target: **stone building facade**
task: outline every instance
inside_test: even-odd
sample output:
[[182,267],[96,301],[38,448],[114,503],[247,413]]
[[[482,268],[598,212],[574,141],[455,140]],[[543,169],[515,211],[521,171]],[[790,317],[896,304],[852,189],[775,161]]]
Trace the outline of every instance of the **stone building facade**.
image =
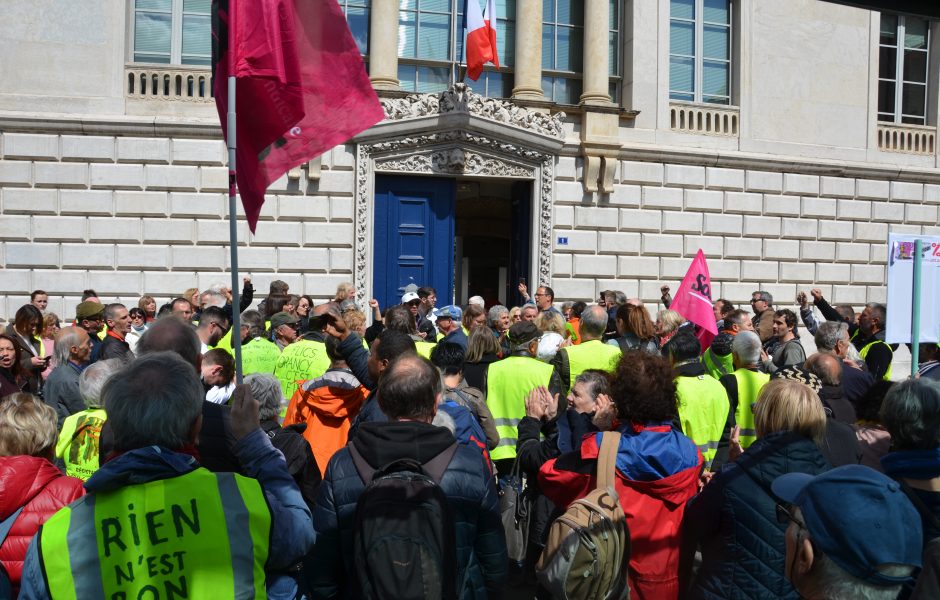
[[[568,74],[545,70],[546,4],[557,10],[563,0],[514,0],[513,7],[512,66],[487,71],[511,82],[509,98],[483,97],[459,85],[430,93],[410,93],[400,74],[425,63],[403,58],[398,0],[361,1],[369,13],[367,66],[388,118],[346,144],[290,172],[270,188],[255,236],[239,223],[239,268],[252,276],[260,293],[273,278],[287,280],[294,292],[329,298],[340,281],[352,281],[369,296],[378,269],[373,194],[377,175],[451,176],[463,182],[522,181],[532,186],[527,281],[551,284],[559,299],[592,300],[601,289],[619,289],[653,303],[663,282],[676,286],[699,247],[708,257],[715,295],[743,303],[759,287],[789,304],[797,291],[816,283],[834,302],[858,304],[884,300],[888,232],[939,234],[940,175],[935,141],[940,107],[937,22],[929,22],[919,45],[926,47],[923,125],[883,116],[885,19],[877,12],[814,0],[732,0],[727,3],[725,104],[678,100],[676,47],[682,4],[707,9],[712,0],[577,0],[564,3],[579,10],[581,68]],[[132,303],[145,292],[166,300],[187,288],[228,281],[227,160],[205,67],[135,62],[136,1],[86,0],[81,11],[64,12],[55,0],[7,0],[0,30],[7,51],[0,64],[0,315],[9,317],[36,287],[50,292],[50,310],[70,317],[83,288]],[[559,80],[567,77],[581,88],[578,99],[553,95]],[[173,11],[187,10],[183,0],[165,0]]]

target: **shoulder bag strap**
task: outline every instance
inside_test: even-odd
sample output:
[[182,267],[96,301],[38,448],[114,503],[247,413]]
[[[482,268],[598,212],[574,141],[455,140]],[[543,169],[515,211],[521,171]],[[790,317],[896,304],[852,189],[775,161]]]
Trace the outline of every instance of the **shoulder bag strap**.
[[444,473],[449,465],[457,449],[457,443],[455,442],[422,466],[429,476],[440,486]]
[[348,444],[348,448],[356,469],[363,482],[367,485],[372,481],[375,471],[375,469],[368,463],[357,449],[354,442]]
[[0,544],[1,546],[8,536],[11,529],[17,518],[26,506],[22,506],[0,524]]
[[597,482],[596,489],[604,489],[614,486],[616,478],[616,462],[621,436],[620,432],[614,431],[605,431],[602,436],[602,442],[598,452],[597,473],[596,480]]

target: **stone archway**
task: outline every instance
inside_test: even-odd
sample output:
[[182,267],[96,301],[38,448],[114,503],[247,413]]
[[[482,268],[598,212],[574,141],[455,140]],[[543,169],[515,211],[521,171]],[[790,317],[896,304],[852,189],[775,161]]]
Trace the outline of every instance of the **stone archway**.
[[563,144],[562,114],[550,115],[517,106],[508,101],[482,97],[474,93],[462,82],[438,95],[415,95],[381,101],[387,119],[356,138],[357,150],[355,189],[353,278],[357,289],[371,295],[373,261],[374,183],[376,173],[458,176],[468,178],[493,177],[533,181],[534,194],[530,279],[534,282],[546,282],[551,280],[554,171],[558,153]]

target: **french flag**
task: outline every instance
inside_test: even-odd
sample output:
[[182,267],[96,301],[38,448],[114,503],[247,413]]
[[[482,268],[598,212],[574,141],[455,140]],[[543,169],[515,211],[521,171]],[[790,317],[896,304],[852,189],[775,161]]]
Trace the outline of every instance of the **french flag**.
[[482,72],[484,64],[488,62],[499,68],[496,41],[495,0],[488,0],[485,15],[481,10],[478,0],[466,0],[465,8],[466,24],[466,30],[465,57],[467,66],[467,76],[476,82]]

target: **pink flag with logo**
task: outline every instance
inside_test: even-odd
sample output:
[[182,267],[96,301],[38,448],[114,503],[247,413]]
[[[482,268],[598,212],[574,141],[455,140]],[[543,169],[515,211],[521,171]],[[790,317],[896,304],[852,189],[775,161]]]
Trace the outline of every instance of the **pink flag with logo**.
[[250,228],[254,232],[268,186],[290,169],[316,157],[382,120],[384,113],[367,75],[358,49],[339,4],[333,0],[213,0],[213,87],[223,132],[227,137],[227,77],[232,74],[236,75],[237,184]]
[[708,348],[712,340],[718,334],[711,295],[711,286],[710,277],[704,252],[699,249],[677,291],[674,296],[669,308],[676,311],[689,321],[699,326],[696,332],[704,350]]

